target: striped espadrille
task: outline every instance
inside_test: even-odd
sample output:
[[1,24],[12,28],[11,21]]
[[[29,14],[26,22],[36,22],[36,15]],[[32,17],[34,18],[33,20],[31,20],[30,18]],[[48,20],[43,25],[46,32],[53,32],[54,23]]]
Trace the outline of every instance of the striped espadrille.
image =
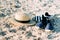
[[41,17],[40,16],[36,16],[32,18],[32,20],[37,22],[41,22]]

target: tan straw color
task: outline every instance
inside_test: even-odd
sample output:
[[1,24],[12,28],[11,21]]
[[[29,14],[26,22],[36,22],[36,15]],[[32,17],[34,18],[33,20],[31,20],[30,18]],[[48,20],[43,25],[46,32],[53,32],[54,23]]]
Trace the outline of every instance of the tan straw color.
[[[17,12],[14,16],[14,18],[10,18],[9,21],[11,23],[18,26],[21,25],[32,25],[36,24],[36,22],[30,19],[29,15],[25,13],[21,12]],[[21,22],[22,21],[24,22]],[[26,22],[27,21],[29,22]],[[27,23],[24,23],[25,22]]]

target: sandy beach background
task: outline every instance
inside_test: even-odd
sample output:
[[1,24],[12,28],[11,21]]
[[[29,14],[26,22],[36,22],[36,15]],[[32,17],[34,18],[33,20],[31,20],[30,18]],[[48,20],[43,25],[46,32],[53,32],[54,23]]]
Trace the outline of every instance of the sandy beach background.
[[25,13],[39,15],[40,16],[46,12],[46,11],[50,13],[49,14],[53,15],[57,14],[56,15],[58,14],[59,16],[60,12],[60,0],[0,0],[0,40],[60,40],[60,18],[55,16],[53,19],[55,20],[54,25],[55,23],[54,27],[54,29],[55,27],[54,32],[48,33],[43,30],[44,29],[39,29],[38,27],[34,26],[16,26],[12,24],[7,20],[11,18],[12,18],[14,14],[18,11],[23,11]]

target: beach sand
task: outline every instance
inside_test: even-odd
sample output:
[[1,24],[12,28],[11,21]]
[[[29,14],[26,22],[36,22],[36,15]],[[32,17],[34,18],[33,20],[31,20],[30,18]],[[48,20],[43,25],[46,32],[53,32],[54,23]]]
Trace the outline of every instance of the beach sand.
[[[60,17],[56,17],[58,16],[59,14],[60,16],[60,0],[0,0],[0,40],[60,40]],[[53,18],[55,20],[54,23],[54,31],[52,32],[46,32],[45,30],[41,29],[36,26],[18,26],[14,25],[9,22],[9,19],[14,17],[14,14],[18,12],[19,11],[23,11],[25,13],[30,14],[34,14],[38,16],[40,16],[46,12],[47,12],[52,15],[53,17],[54,16]],[[58,15],[57,16],[56,16],[53,15]]]

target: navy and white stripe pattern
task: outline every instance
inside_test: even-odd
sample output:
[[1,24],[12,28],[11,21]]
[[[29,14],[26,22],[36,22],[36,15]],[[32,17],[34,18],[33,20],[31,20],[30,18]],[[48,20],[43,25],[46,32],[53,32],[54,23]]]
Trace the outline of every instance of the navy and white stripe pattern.
[[37,22],[41,22],[41,17],[40,16],[36,16],[31,19]]

